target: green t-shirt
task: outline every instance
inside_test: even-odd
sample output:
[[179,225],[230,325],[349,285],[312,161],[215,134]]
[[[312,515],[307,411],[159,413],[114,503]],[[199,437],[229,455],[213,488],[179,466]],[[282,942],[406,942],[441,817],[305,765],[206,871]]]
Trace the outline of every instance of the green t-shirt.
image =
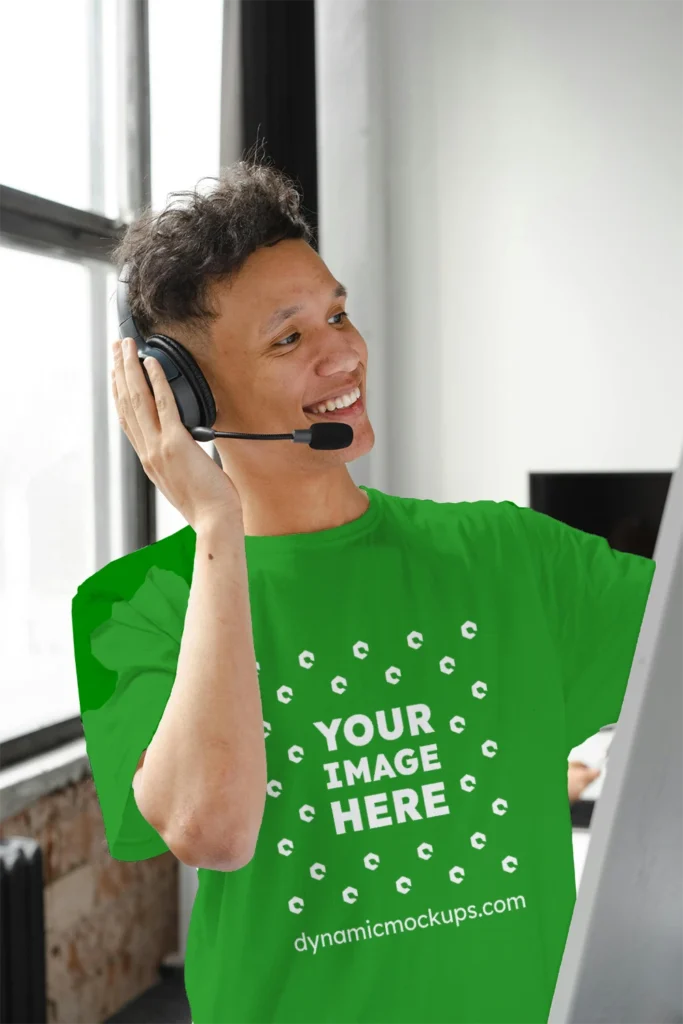
[[[576,896],[566,762],[571,749],[619,716],[655,567],[654,560],[614,551],[605,540],[508,501],[445,502],[397,497],[364,486],[371,503],[363,516],[339,527],[307,534],[245,538],[254,639],[263,712],[268,781],[264,816],[253,860],[233,873],[201,869],[187,942],[185,981],[194,1024],[532,1024],[547,1020]],[[111,854],[121,860],[143,860],[166,851],[166,844],[137,810],[131,783],[141,753],[154,736],[173,685],[192,575],[196,534],[190,527],[114,561],[83,582],[73,601],[75,659],[86,742]]]

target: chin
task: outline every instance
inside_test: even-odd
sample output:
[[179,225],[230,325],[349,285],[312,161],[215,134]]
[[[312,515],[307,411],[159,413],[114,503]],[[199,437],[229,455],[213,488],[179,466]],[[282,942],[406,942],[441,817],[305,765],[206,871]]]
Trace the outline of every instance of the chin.
[[339,455],[344,463],[352,462],[369,453],[374,446],[375,440],[375,435],[371,424],[367,416],[362,423],[354,427],[354,438],[350,446],[344,449],[340,449],[335,453],[329,453]]

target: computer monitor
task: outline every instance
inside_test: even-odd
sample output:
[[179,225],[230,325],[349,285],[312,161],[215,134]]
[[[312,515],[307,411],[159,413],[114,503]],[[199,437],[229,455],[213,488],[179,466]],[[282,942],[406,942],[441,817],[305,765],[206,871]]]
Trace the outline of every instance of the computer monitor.
[[653,558],[667,495],[673,475],[671,471],[612,471],[608,472],[565,472],[551,473],[533,472],[529,474],[529,507],[583,531],[605,537],[614,549]]

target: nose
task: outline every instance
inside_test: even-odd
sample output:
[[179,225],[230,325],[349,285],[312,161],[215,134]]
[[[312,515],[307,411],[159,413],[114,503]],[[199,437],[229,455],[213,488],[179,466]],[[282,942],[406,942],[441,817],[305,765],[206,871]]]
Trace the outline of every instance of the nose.
[[351,339],[341,337],[337,330],[331,338],[327,333],[321,345],[321,354],[317,362],[317,371],[321,376],[348,375],[356,377],[361,360],[361,354],[358,350],[358,346],[353,344]]

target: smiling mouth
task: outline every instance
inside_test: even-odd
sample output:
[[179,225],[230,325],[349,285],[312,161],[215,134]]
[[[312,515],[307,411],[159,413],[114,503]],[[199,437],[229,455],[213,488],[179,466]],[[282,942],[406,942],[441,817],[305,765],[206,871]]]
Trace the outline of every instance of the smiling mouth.
[[326,419],[334,419],[355,418],[364,412],[364,395],[362,391],[360,397],[351,405],[347,407],[336,409],[322,413],[305,408],[303,410],[307,416]]

